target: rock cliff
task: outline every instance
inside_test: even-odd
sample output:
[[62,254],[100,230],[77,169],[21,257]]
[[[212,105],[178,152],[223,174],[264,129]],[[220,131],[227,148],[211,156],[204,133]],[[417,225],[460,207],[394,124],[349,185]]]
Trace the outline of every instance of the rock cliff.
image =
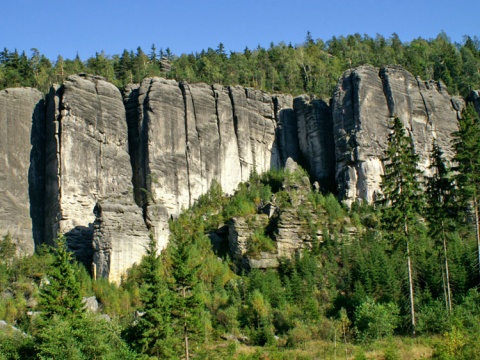
[[426,172],[430,163],[428,159],[434,137],[449,159],[453,154],[450,142],[450,134],[458,129],[457,124],[463,104],[461,99],[449,96],[443,84],[431,81],[426,82],[416,78],[400,67],[388,66],[379,70],[370,66],[363,66],[343,73],[334,95],[332,108],[336,161],[336,180],[338,188],[338,195],[348,203],[357,200],[372,202],[379,191],[383,169],[382,159],[384,155],[391,119],[398,116],[413,139],[415,151],[420,155],[419,167]]
[[192,205],[197,198],[209,189],[213,181],[218,181],[226,193],[232,193],[240,182],[248,179],[252,171],[262,172],[282,164],[275,136],[278,116],[286,117],[282,112],[292,108],[292,96],[274,96],[251,89],[201,84],[192,85],[159,78],[147,78],[138,86],[130,86],[125,94],[132,164],[134,171],[133,183],[136,203],[144,209],[147,222],[153,229],[161,247],[165,246],[168,239],[168,218],[179,214],[182,209]]
[[[437,139],[448,157],[452,156],[449,140],[451,132],[456,130],[458,117],[463,105],[462,100],[449,96],[443,84],[421,81],[399,67],[390,66],[380,69],[363,66],[344,73],[330,103],[306,96],[274,95],[244,87],[185,83],[158,78],[147,78],[140,84],[128,86],[123,93],[102,78],[83,75],[70,76],[62,85],[53,87],[45,100],[43,94],[33,89],[11,89],[0,92],[0,133],[2,137],[0,164],[0,226],[2,234],[9,230],[25,252],[31,252],[34,244],[52,243],[59,232],[66,234],[70,248],[97,275],[118,282],[127,268],[141,259],[150,232],[154,233],[161,248],[168,242],[168,220],[190,205],[217,180],[226,193],[233,193],[239,182],[248,180],[252,171],[261,172],[284,165],[290,157],[308,170],[311,180],[319,182],[321,188],[334,190],[348,203],[358,200],[372,201],[378,191],[383,170],[382,161],[391,119],[396,115],[402,120],[413,139],[422,170],[428,169],[428,155],[433,138]],[[283,255],[308,243],[308,239],[291,227],[292,215],[287,211],[279,213],[277,251]],[[251,266],[264,266],[251,261]]]
[[141,258],[148,238],[148,233],[144,225],[141,209],[136,206],[133,199],[132,174],[127,145],[127,127],[125,111],[120,91],[113,85],[100,78],[87,76],[69,76],[62,86],[53,88],[48,96],[45,136],[46,140],[45,153],[45,241],[50,244],[60,232],[67,236],[69,248],[75,252],[77,258],[88,266],[95,263],[94,272],[117,282],[125,270],[124,263],[132,264]]
[[41,244],[43,237],[43,212],[42,201],[44,176],[43,171],[43,130],[45,120],[44,107],[44,95],[35,89],[16,88],[0,91],[0,237],[3,238],[8,232],[19,245],[19,252],[30,255],[34,250],[34,244]]

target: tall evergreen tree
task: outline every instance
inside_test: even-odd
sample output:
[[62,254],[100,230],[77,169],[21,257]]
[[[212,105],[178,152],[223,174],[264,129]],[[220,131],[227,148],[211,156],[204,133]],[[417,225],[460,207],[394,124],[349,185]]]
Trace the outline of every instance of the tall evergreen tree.
[[55,250],[55,258],[47,273],[46,280],[48,281],[40,288],[40,306],[42,310],[42,315],[47,318],[57,315],[61,316],[78,315],[83,312],[82,297],[80,289],[80,285],[76,277],[74,266],[72,264],[72,254],[67,250],[65,238],[61,235],[57,240],[57,246]]
[[422,206],[420,182],[421,174],[417,167],[418,157],[414,152],[412,141],[406,132],[400,119],[396,116],[388,140],[388,144],[384,160],[384,174],[382,178],[383,205],[382,212],[382,226],[395,247],[404,244],[407,260],[408,280],[412,331],[415,335],[416,320],[415,315],[415,305],[411,253],[411,247]]
[[434,140],[430,157],[430,164],[431,176],[427,178],[426,184],[427,204],[428,204],[427,215],[430,235],[434,240],[438,246],[442,248],[443,256],[443,262],[442,275],[444,286],[445,302],[448,311],[452,311],[452,298],[450,282],[450,273],[448,261],[447,245],[449,233],[454,229],[455,208],[454,197],[454,188],[452,174],[443,157],[443,152]]
[[172,266],[171,273],[174,281],[171,285],[171,290],[176,294],[175,306],[171,315],[176,319],[176,331],[183,336],[184,342],[185,358],[188,360],[190,356],[190,352],[189,339],[194,335],[200,335],[202,332],[201,317],[202,303],[199,295],[197,271],[199,266],[198,259],[194,259],[194,243],[195,235],[188,234],[186,230],[183,232],[176,232],[172,239],[170,249],[170,255]]
[[133,327],[132,337],[134,338],[133,342],[141,352],[161,358],[170,358],[174,357],[175,341],[173,334],[172,320],[171,313],[173,309],[172,297],[165,281],[162,277],[161,270],[161,261],[160,257],[157,253],[157,243],[152,234],[149,243],[141,264],[141,272],[143,282],[140,289],[140,294],[143,305],[141,309],[144,313]]
[[457,202],[464,210],[472,215],[474,223],[477,243],[479,272],[480,272],[480,243],[479,214],[480,192],[480,119],[474,108],[473,104],[468,104],[462,112],[462,116],[459,122],[459,131],[454,134],[453,142],[456,153],[454,160],[457,165],[454,169],[457,171],[456,179],[457,193]]

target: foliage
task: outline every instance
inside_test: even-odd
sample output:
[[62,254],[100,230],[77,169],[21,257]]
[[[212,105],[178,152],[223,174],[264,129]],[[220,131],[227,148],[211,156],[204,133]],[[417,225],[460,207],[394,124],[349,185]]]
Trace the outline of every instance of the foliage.
[[479,217],[480,195],[480,120],[472,103],[468,104],[462,112],[462,116],[459,122],[459,131],[454,134],[453,144],[456,152],[454,160],[458,165],[454,168],[457,172],[455,179],[457,187],[456,201],[463,212],[470,213],[473,218],[473,223],[475,230],[477,245],[478,264],[480,267],[480,222]]
[[385,303],[387,304],[375,303],[372,299],[368,298],[355,310],[355,326],[357,330],[357,336],[359,340],[363,342],[375,340],[385,337],[391,336],[399,323],[399,308],[393,303]]
[[61,235],[57,240],[57,245],[53,262],[50,267],[45,282],[40,289],[40,304],[42,311],[42,317],[50,318],[54,315],[63,316],[80,314],[82,311],[82,296],[80,290],[80,285],[76,277],[76,273],[72,263],[72,256],[66,247],[66,241]]
[[412,140],[406,133],[403,124],[399,118],[395,117],[388,140],[387,148],[385,152],[384,168],[381,187],[384,197],[379,201],[382,206],[382,226],[385,235],[390,241],[394,250],[402,248],[407,260],[408,284],[408,289],[410,301],[410,314],[412,331],[415,335],[416,316],[415,311],[414,278],[412,262],[412,254],[416,255],[420,250],[422,236],[421,217],[423,210],[422,192],[420,186],[421,174],[417,167],[418,157],[414,152]]
[[139,46],[135,51],[125,49],[122,54],[106,55],[102,50],[84,61],[77,56],[73,59],[65,59],[60,55],[53,63],[33,47],[29,56],[25,52],[11,51],[5,48],[0,54],[0,88],[19,86],[34,86],[46,92],[51,83],[64,81],[68,75],[84,72],[102,76],[122,88],[131,83],[140,83],[145,77],[162,76],[182,81],[231,84],[257,88],[265,91],[297,94],[306,93],[328,98],[332,95],[338,79],[346,69],[369,63],[377,67],[390,64],[398,64],[425,80],[434,79],[444,82],[453,94],[458,92],[464,96],[468,95],[469,91],[480,87],[480,40],[476,37],[466,36],[462,44],[453,43],[444,32],[431,39],[416,38],[410,42],[402,42],[396,33],[387,38],[379,34],[373,38],[367,35],[356,34],[345,36],[335,36],[328,40],[314,39],[310,34],[305,41],[294,45],[281,42],[277,44],[271,43],[268,48],[258,47],[254,49],[246,48],[242,51],[226,53],[223,44],[194,53],[174,55],[168,47],[158,49],[154,44],[148,54]]
[[248,248],[247,252],[249,255],[254,257],[259,255],[262,252],[275,252],[276,248],[274,241],[266,235],[260,230],[256,230],[250,237],[247,244]]
[[128,348],[121,338],[119,330],[114,324],[94,315],[85,314],[74,317],[62,317],[54,315],[46,322],[41,322],[36,329],[33,329],[35,355],[41,359],[53,358],[58,359],[123,359],[135,359],[136,355]]
[[141,265],[142,282],[140,286],[140,298],[143,305],[139,310],[143,313],[137,321],[127,330],[126,335],[138,350],[142,353],[155,356],[158,358],[172,358],[175,353],[175,348],[178,344],[173,335],[173,324],[172,313],[174,304],[172,296],[162,276],[161,269],[161,261],[157,251],[157,242],[151,234],[146,254],[143,258]]
[[[477,358],[480,315],[474,229],[471,225],[471,210],[453,187],[463,180],[452,174],[437,147],[432,153],[432,177],[427,180],[425,191],[428,206],[420,206],[420,191],[413,174],[417,172],[409,138],[397,118],[394,124],[387,154],[384,182],[385,200],[374,205],[354,204],[349,210],[342,206],[333,194],[312,191],[306,171],[286,172],[278,169],[261,175],[253,173],[247,183],[240,184],[235,194],[226,197],[218,183],[213,183],[210,191],[199,198],[195,205],[170,222],[171,239],[167,248],[160,254],[152,237],[142,262],[132,268],[119,286],[100,280],[91,280],[84,269],[70,261],[70,256],[64,247],[39,249],[34,256],[12,258],[11,262],[0,263],[0,316],[24,331],[27,335],[3,334],[0,344],[0,358],[134,358],[182,358],[186,349],[197,358],[260,358],[266,356],[279,359],[346,356],[359,358],[372,357],[371,352],[378,351],[386,358],[409,358],[397,345],[408,346],[419,339],[398,338],[386,340],[395,334],[405,334],[408,329],[409,303],[406,299],[409,283],[404,260],[411,255],[413,285],[415,290],[416,328],[434,348],[437,358]],[[283,211],[297,217],[305,247],[292,256],[279,259],[279,269],[241,271],[225,251],[228,246],[225,224],[233,217],[243,217],[254,233],[250,242],[251,254],[275,250],[279,218]],[[60,294],[63,286],[78,300],[78,295],[95,295],[101,304],[101,310],[114,320],[108,322],[82,312],[61,297],[53,296],[55,309],[45,307],[46,290],[50,287],[49,294]],[[445,259],[443,233],[448,245],[448,263],[452,292],[452,310],[448,312],[445,303]],[[278,208],[271,218],[259,214],[269,201]],[[28,310],[38,310],[46,308],[44,315],[31,320],[25,315]],[[212,239],[221,244],[212,248]],[[409,254],[406,250],[406,241],[411,245]],[[440,335],[442,342],[431,340]],[[40,306],[34,303],[40,297]]]

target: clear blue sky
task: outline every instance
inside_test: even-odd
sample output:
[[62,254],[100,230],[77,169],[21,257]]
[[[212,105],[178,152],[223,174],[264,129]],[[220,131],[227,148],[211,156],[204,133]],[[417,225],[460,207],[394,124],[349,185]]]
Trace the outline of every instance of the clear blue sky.
[[321,1],[305,0],[299,1],[289,0],[169,0],[129,0],[4,0],[1,5],[0,22],[0,48],[24,50],[30,55],[30,48],[37,48],[41,53],[54,60],[60,55],[66,58],[73,58],[78,53],[83,60],[103,50],[107,55],[120,54],[124,49],[135,50],[139,46],[148,53],[153,42],[159,48],[170,48],[176,55],[200,51],[209,47],[216,48],[221,41],[228,51],[243,51],[245,47],[254,48],[258,45],[268,47],[271,42],[301,43],[309,30],[313,38],[327,40],[334,36],[347,35],[356,33],[367,34],[373,37],[378,33],[387,37],[396,32],[402,41],[410,41],[416,37],[433,38],[443,30],[454,42],[462,42],[463,35],[480,36],[480,0],[407,0]]

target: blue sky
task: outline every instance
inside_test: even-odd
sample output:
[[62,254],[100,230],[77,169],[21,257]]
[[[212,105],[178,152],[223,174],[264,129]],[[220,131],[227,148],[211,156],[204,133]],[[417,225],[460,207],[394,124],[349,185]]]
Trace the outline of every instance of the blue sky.
[[309,30],[313,38],[327,40],[334,36],[358,33],[374,37],[377,33],[387,37],[396,32],[402,41],[410,41],[416,37],[433,38],[443,30],[454,42],[462,42],[463,35],[480,36],[480,0],[435,0],[405,0],[401,1],[383,0],[302,1],[272,0],[169,0],[128,1],[124,0],[5,0],[1,7],[0,22],[0,48],[24,50],[30,55],[30,48],[37,48],[41,53],[54,60],[60,55],[66,58],[73,58],[78,53],[83,60],[103,50],[107,55],[120,54],[124,49],[135,50],[139,45],[147,53],[154,42],[157,49],[169,47],[176,55],[200,51],[209,47],[216,48],[221,41],[228,51],[243,51],[245,47],[254,48],[258,45],[268,47],[271,42],[301,43]]

